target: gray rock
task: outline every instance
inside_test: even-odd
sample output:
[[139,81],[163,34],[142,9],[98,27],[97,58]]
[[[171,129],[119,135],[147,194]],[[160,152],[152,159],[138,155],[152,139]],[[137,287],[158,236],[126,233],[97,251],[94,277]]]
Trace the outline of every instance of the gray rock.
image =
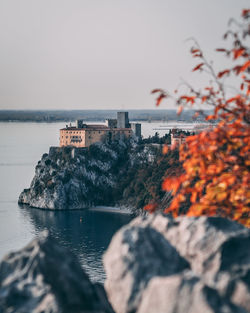
[[[131,223],[116,234],[109,247],[104,258],[104,263],[107,274],[105,285],[110,302],[118,313],[134,312],[144,297],[144,293],[150,280],[157,276],[169,276],[182,271],[180,266],[178,270],[171,268],[178,263],[177,259],[187,261],[192,271],[202,282],[206,287],[216,291],[219,297],[232,304],[231,309],[239,307],[250,313],[250,230],[241,225],[227,219],[216,217],[205,217],[195,218],[181,217],[173,219],[160,214],[135,218]],[[169,257],[174,250],[176,258]],[[199,312],[203,312],[202,306]]]
[[27,204],[27,206],[30,202],[30,189],[24,189],[19,196],[18,203],[23,204]]
[[180,274],[167,277],[156,277],[151,280],[143,295],[143,299],[137,312],[140,313],[181,313],[185,312],[192,313],[242,313],[247,311],[233,304],[224,297],[220,296],[216,290],[205,285],[199,278],[195,276],[190,272]]
[[176,249],[190,264],[193,271],[196,275],[200,276],[207,285],[218,290],[220,294],[231,298],[234,303],[243,307],[250,312],[250,230],[239,224],[224,218],[216,217],[204,217],[194,218],[180,217],[176,219],[167,218],[159,214],[142,219],[137,219],[133,221],[131,226],[140,225],[146,227],[150,226],[159,231]]
[[[197,275],[201,275],[205,278],[207,282],[212,282],[221,271],[225,271],[237,277],[241,275],[243,269],[250,269],[250,249],[244,249],[244,247],[250,247],[250,230],[239,224],[224,218],[216,217],[206,217],[194,218],[180,217],[176,219],[167,219],[159,214],[152,223],[156,226],[158,230],[162,232],[166,239],[170,241],[176,248],[182,256],[190,262],[192,269]],[[164,229],[160,229],[158,225],[162,225],[165,223]]]
[[155,276],[167,276],[175,274],[189,268],[188,262],[184,260],[170,243],[160,233],[150,226],[146,227],[138,225],[136,226],[130,226],[122,228],[113,238],[109,247],[104,257],[104,265],[108,279],[105,282],[105,286],[110,302],[117,313],[135,312],[140,303],[143,292],[151,278]]
[[49,237],[47,233],[43,233],[40,237],[34,240],[23,249],[17,252],[11,253],[4,258],[0,264],[0,312],[17,312],[23,313],[34,312],[38,313],[43,312],[60,312],[65,313],[72,312],[85,312],[114,313],[106,298],[105,294],[101,287],[92,284],[82,269],[76,258],[62,247],[57,244]]
[[[68,209],[80,209],[87,208],[94,205],[107,205],[112,206],[122,200],[121,192],[117,192],[122,175],[127,172],[128,168],[137,168],[138,164],[146,163],[146,151],[142,153],[139,146],[132,147],[132,143],[128,141],[127,143],[122,142],[110,144],[112,145],[97,143],[87,148],[61,147],[51,147],[49,153],[43,155],[36,167],[34,177],[29,188],[24,190],[19,197],[18,203],[28,205],[32,207],[55,210]],[[116,199],[113,198],[116,194]]]

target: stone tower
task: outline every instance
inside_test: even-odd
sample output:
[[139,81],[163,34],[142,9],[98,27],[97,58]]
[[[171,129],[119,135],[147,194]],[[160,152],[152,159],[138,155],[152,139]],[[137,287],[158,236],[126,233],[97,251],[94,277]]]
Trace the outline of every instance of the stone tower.
[[117,128],[128,128],[130,127],[129,123],[128,112],[117,112]]

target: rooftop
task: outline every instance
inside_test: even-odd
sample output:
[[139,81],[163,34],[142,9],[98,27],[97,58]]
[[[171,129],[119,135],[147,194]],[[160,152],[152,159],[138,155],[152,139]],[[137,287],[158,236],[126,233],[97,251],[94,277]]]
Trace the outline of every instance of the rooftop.
[[117,130],[115,131],[124,130],[130,130],[130,128],[110,128],[104,125],[98,124],[94,124],[90,125],[85,125],[84,127],[80,128],[74,127],[76,126],[66,127],[59,130],[75,131],[88,130],[92,131],[99,130]]
[[173,138],[184,138],[188,136],[182,133],[178,134],[179,133],[173,133],[171,134]]

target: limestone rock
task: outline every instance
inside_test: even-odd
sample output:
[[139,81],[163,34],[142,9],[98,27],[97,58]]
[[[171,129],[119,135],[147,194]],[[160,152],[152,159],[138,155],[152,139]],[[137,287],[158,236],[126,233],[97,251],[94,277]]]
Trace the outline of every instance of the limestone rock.
[[0,264],[0,312],[17,312],[23,313],[34,312],[39,313],[44,312],[61,313],[75,312],[77,313],[84,312],[114,313],[106,298],[105,294],[101,288],[92,284],[82,269],[76,258],[69,252],[57,244],[49,237],[47,233],[43,233],[40,237],[34,240],[20,251],[11,253],[4,258]]
[[181,313],[185,312],[192,313],[242,313],[247,311],[233,304],[224,297],[221,297],[217,291],[205,285],[199,278],[194,276],[191,272],[186,272],[186,273],[175,275],[168,277],[157,277],[152,279],[144,293],[141,304],[137,312],[140,313]]
[[182,258],[172,245],[158,232],[153,227],[142,227],[138,224],[137,226],[128,226],[121,229],[113,238],[107,252],[104,257],[104,265],[107,275],[107,279],[105,283],[105,287],[110,301],[114,309],[118,313],[135,312],[140,303],[143,292],[151,278],[155,276],[167,276],[175,274],[189,268],[188,262]]
[[[41,159],[37,164],[34,176],[29,188],[26,189],[20,194],[18,203],[28,205],[32,207],[55,210],[70,209],[81,209],[99,205],[114,206],[121,202],[123,196],[119,188],[124,188],[121,181],[121,177],[127,173],[128,169],[137,169],[138,165],[145,163],[146,157],[148,150],[142,152],[140,145],[134,144],[131,138],[131,141],[121,141],[108,144],[96,143],[87,148],[61,147],[51,147],[49,153],[43,155]],[[128,204],[132,208],[135,206]],[[150,148],[154,151],[153,147]]]
[[[194,218],[180,217],[176,219],[171,219],[167,218],[162,215],[156,215],[144,220],[145,226],[150,225],[163,234],[164,236],[190,264],[193,271],[204,280],[207,285],[218,290],[221,294],[231,298],[234,303],[242,306],[250,312],[250,230],[239,224],[224,218],[216,217],[204,217]],[[134,220],[135,224],[139,223],[141,226],[141,221]]]
[[[150,281],[157,276],[165,277],[166,285],[170,276],[178,273],[182,276],[182,271],[190,266],[193,273],[197,276],[204,286],[202,290],[208,288],[215,290],[217,295],[222,301],[226,301],[231,309],[240,307],[243,311],[250,312],[250,230],[241,225],[227,219],[216,217],[203,217],[195,218],[181,217],[174,219],[160,214],[136,218],[131,223],[116,234],[109,247],[104,258],[104,265],[107,272],[107,278],[105,285],[110,302],[118,313],[134,312],[144,298],[147,287]],[[176,259],[186,261],[187,267],[171,268],[179,263]],[[194,297],[196,293],[192,291],[188,297]],[[173,250],[176,257],[169,257]],[[176,295],[180,294],[177,283]],[[202,306],[199,312],[203,312]],[[139,313],[143,313],[142,308]]]

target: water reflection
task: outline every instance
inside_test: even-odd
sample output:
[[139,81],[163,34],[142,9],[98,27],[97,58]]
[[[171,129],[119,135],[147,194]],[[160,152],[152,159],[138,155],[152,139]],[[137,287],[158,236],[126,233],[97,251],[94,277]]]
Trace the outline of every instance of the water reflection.
[[25,206],[21,206],[20,210],[25,219],[28,219],[33,226],[36,234],[47,228],[52,235],[59,243],[73,251],[78,257],[83,267],[93,281],[103,282],[105,278],[102,262],[102,257],[103,253],[107,248],[114,233],[121,227],[129,222],[132,218],[130,215],[83,210],[75,211],[52,211],[35,209]]

